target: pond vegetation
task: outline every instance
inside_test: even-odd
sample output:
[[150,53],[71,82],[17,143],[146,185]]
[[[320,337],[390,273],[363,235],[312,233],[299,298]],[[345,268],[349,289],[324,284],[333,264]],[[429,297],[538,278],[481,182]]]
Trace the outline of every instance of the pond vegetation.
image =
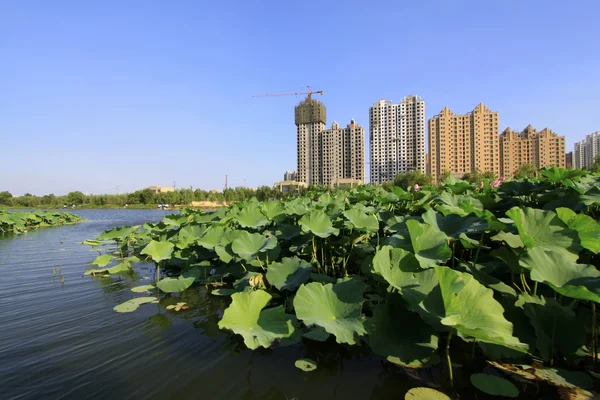
[[[159,223],[115,228],[85,242],[100,253],[86,274],[105,277],[129,274],[142,260],[155,263],[153,283],[133,288],[132,299],[115,307],[116,312],[129,312],[202,285],[213,295],[232,298],[217,327],[241,336],[248,349],[288,346],[305,340],[336,343],[343,346],[369,346],[372,351],[431,388],[411,388],[405,398],[447,398],[462,392],[511,397],[578,396],[591,399],[599,376],[596,303],[600,303],[600,223],[600,176],[584,171],[549,168],[542,169],[538,178],[503,181],[486,179],[478,184],[450,178],[437,187],[416,185],[408,190],[398,187],[363,186],[352,190],[327,193],[315,192],[286,200],[247,200],[210,213],[189,210],[166,217]],[[296,366],[308,372],[320,365],[318,360],[298,360]],[[443,372],[434,380],[425,378],[431,368]]]
[[23,233],[28,230],[43,227],[57,226],[81,222],[82,218],[77,215],[65,212],[53,211],[18,212],[9,212],[0,210],[0,234],[7,232]]

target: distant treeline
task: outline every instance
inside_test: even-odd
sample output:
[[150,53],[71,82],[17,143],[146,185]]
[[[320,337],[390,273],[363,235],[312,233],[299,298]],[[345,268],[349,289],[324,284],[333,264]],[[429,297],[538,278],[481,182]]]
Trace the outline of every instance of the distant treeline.
[[126,205],[144,205],[148,206],[160,204],[177,205],[188,205],[193,201],[201,201],[224,202],[241,201],[255,196],[261,201],[273,198],[283,198],[282,194],[266,185],[255,190],[243,187],[227,189],[222,192],[208,191],[200,189],[182,189],[164,193],[156,193],[148,188],[130,193],[116,194],[99,194],[87,195],[79,191],[74,191],[62,196],[57,196],[53,194],[49,194],[42,196],[36,196],[28,193],[17,197],[6,191],[0,192],[0,206],[15,207],[34,207],[57,208],[76,206],[89,207],[122,207]]

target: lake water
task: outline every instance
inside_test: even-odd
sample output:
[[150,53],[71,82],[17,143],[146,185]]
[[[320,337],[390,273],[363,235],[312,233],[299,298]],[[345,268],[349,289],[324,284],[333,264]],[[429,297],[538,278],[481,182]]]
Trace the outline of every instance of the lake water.
[[[205,294],[203,286],[190,288],[182,295],[191,308],[178,313],[166,310],[163,304],[145,305],[133,313],[120,314],[113,311],[114,306],[135,296],[129,288],[145,283],[143,269],[137,278],[100,279],[82,275],[87,265],[97,254],[79,243],[115,226],[140,224],[147,221],[160,221],[168,212],[157,210],[73,210],[89,221],[80,224],[29,231],[26,235],[0,237],[0,399],[145,399],[149,398],[210,399],[402,399],[409,388],[421,385],[408,379],[398,368],[385,363],[366,348],[340,346],[331,341],[320,343],[307,340],[295,346],[256,351],[246,349],[240,337],[218,329],[217,324],[229,299]],[[307,356],[317,361],[320,368],[307,374],[294,367],[294,360]],[[52,268],[60,265],[64,284]]]

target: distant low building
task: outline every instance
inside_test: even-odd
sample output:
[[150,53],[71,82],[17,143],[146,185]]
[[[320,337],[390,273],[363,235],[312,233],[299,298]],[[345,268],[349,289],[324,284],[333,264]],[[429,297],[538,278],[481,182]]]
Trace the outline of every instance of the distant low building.
[[331,182],[331,187],[344,188],[353,188],[363,184],[364,183],[363,181],[359,179],[349,178],[338,178]]
[[298,193],[301,188],[306,188],[308,185],[305,183],[292,180],[285,180],[283,181],[277,182],[273,185],[273,189],[277,190],[282,193],[291,193],[289,192]]
[[154,186],[150,186],[146,189],[149,189],[153,191],[155,193],[160,193],[173,192],[176,190],[172,187]]

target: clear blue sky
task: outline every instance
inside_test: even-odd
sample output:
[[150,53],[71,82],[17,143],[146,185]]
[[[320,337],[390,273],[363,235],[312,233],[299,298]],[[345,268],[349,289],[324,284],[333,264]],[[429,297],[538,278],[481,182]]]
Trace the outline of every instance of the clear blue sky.
[[600,129],[600,32],[598,28],[599,0],[568,2],[552,0],[538,1],[323,1],[187,1],[117,0],[90,1],[0,0],[0,191],[62,194],[72,190],[106,193],[135,190],[150,185],[173,185],[207,189],[222,188],[227,173],[230,185],[265,186],[282,179],[283,171],[296,168],[296,141],[293,108],[303,97],[251,98],[252,94],[302,90],[307,83],[326,92],[318,98],[327,105],[328,125],[334,120],[344,125],[353,117],[368,130],[368,107],[379,98],[397,101],[410,93],[424,97],[429,119],[447,105],[458,114],[468,112],[481,101],[500,114],[501,128],[521,129],[530,124],[539,129],[547,127],[567,137],[567,149],[584,136]]

